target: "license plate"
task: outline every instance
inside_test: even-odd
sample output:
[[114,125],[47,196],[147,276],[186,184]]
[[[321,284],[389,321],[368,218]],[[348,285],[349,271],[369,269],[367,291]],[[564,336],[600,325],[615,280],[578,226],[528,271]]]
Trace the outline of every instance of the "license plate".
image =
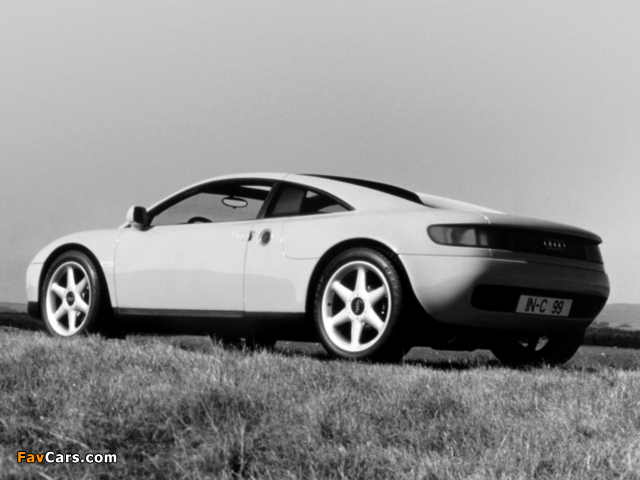
[[568,316],[570,311],[573,300],[556,298],[521,295],[516,310],[517,313],[553,316]]

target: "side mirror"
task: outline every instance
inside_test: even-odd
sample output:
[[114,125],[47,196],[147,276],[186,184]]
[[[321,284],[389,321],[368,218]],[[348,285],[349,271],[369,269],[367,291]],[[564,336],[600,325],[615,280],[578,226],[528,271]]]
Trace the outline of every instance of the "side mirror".
[[148,225],[148,215],[147,211],[145,207],[137,206],[133,206],[128,210],[126,219],[129,224],[133,227],[137,229],[145,229]]

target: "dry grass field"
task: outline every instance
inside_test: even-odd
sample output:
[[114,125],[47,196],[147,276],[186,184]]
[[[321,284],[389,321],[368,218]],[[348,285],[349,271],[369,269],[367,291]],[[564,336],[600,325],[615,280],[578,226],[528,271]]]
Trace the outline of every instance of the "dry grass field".
[[[640,351],[601,347],[583,347],[567,367],[515,370],[500,367],[487,352],[445,353],[416,348],[398,365],[354,363],[330,360],[317,345],[279,343],[274,351],[233,350],[201,337],[128,337],[125,341],[89,337],[68,341],[49,338],[44,333],[0,326],[0,479],[54,478],[138,478],[375,479],[640,479]],[[18,463],[18,452],[59,454],[116,453],[118,463]]]

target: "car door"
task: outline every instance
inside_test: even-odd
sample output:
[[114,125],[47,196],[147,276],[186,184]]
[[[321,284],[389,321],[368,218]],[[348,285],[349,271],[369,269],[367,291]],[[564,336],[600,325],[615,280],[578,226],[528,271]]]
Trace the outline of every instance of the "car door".
[[172,311],[219,313],[242,312],[244,308],[243,278],[246,249],[251,227],[255,222],[274,182],[242,180],[217,182],[205,185],[170,199],[150,212],[150,226],[142,230],[129,228],[119,237],[115,261],[115,281],[119,309],[153,313]]
[[[283,225],[293,217],[306,216],[323,216],[327,214],[348,211],[340,201],[321,192],[312,190],[306,187],[283,181],[278,188],[263,218],[255,222],[252,228],[252,239],[247,246],[245,273],[245,311],[257,313],[263,312],[282,313],[304,312],[309,280],[318,259],[293,259],[286,256],[283,247]],[[314,238],[311,233],[306,241],[313,242]]]

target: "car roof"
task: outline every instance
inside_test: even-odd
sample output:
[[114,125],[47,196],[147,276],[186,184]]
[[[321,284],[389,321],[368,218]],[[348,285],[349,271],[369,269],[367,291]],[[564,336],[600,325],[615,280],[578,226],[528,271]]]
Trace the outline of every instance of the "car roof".
[[210,178],[188,186],[174,193],[148,208],[151,209],[171,198],[184,192],[212,182],[229,180],[244,179],[286,181],[329,193],[339,198],[356,209],[362,211],[374,211],[413,208],[422,209],[426,207],[418,195],[413,192],[394,186],[371,181],[346,177],[336,177],[323,175],[258,172],[226,175]]

